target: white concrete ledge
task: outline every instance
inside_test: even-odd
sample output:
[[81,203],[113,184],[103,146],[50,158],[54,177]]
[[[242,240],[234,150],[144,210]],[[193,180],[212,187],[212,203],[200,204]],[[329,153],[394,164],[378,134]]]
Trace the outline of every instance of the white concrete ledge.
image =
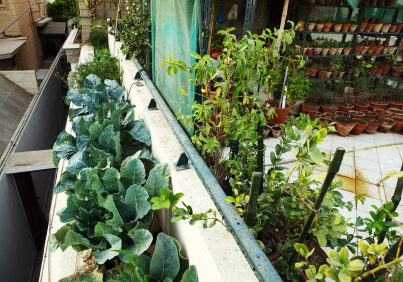
[[79,30],[80,29],[74,28],[70,33],[67,38],[63,46],[63,49],[80,49],[80,44],[74,42],[78,34]]

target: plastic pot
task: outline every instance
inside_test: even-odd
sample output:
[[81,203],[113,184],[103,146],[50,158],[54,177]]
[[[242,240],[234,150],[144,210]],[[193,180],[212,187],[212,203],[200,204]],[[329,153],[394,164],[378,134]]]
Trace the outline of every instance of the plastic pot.
[[380,118],[380,122],[378,130],[383,133],[385,133],[389,132],[391,128],[395,125],[395,121],[393,119],[387,118]]
[[336,54],[337,55],[341,55],[343,51],[344,48],[342,47],[337,47],[339,48],[335,48],[337,49]]
[[376,109],[381,110],[385,110],[387,107],[389,103],[387,102],[381,102],[373,101],[369,101],[370,106],[370,110],[374,110]]
[[379,127],[379,121],[374,119],[369,119],[371,120],[367,120],[368,124],[364,131],[369,134],[374,134],[376,132]]
[[402,131],[403,127],[403,117],[397,116],[396,117],[395,115],[390,118],[392,119],[395,121],[395,125],[392,127],[392,131],[397,132],[398,132],[398,133]]
[[322,48],[320,47],[317,47],[313,48],[313,51],[314,55],[320,55],[322,50]]
[[344,47],[343,52],[344,55],[349,55],[351,51],[352,47]]
[[332,47],[333,48],[329,48],[329,55],[335,55],[337,51],[338,48]]
[[352,134],[355,135],[360,135],[365,129],[368,125],[368,122],[364,121],[366,120],[359,119],[355,119],[356,123],[357,122],[353,130],[352,129]]
[[322,48],[321,53],[322,56],[326,56],[328,54],[329,50],[329,48]]
[[318,112],[320,108],[320,105],[313,104],[309,103],[303,103],[302,106],[302,113],[305,114],[309,114],[311,112]]
[[379,32],[381,29],[383,25],[383,23],[376,23],[374,27],[373,28],[373,32]]
[[[285,108],[279,108],[275,107],[275,113],[272,118],[267,120],[267,122],[273,122],[279,124],[284,124],[292,107],[290,106],[289,106]],[[268,108],[272,108],[274,107],[270,107]]]
[[397,48],[397,46],[389,46],[388,49],[388,54],[392,55],[393,54],[394,54]]
[[313,31],[316,25],[316,23],[311,23],[311,21],[308,25],[308,31],[311,32]]
[[352,131],[355,126],[357,122],[354,120],[350,118],[348,118],[336,117],[335,120],[337,133],[341,136],[345,137],[346,136]]

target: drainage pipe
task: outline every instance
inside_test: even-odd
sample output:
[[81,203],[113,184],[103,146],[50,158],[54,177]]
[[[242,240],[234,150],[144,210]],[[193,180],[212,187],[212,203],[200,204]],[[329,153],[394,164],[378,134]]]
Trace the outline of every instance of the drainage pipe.
[[171,128],[175,134],[182,147],[193,164],[196,171],[224,219],[231,232],[237,241],[241,249],[258,278],[262,281],[283,281],[280,277],[248,228],[233,206],[225,200],[226,195],[206,164],[173,114],[158,90],[148,76],[146,72],[136,59],[132,58],[143,80],[150,91],[159,108],[162,112]]

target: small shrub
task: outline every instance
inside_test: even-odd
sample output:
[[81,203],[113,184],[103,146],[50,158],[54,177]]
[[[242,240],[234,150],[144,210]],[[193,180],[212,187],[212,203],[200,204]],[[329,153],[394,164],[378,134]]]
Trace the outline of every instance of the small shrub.
[[103,27],[99,26],[94,26],[91,28],[90,35],[90,42],[95,49],[95,50],[108,49],[108,34],[106,30]]
[[102,49],[95,52],[93,60],[78,65],[76,69],[72,75],[72,86],[78,89],[83,88],[85,78],[90,74],[95,74],[103,81],[106,79],[116,80],[120,85],[122,82],[123,71],[120,67],[119,60],[109,54],[108,50]]
[[77,16],[77,1],[75,0],[56,0],[52,3],[47,3],[48,17],[52,17],[53,21],[59,21],[64,22]]

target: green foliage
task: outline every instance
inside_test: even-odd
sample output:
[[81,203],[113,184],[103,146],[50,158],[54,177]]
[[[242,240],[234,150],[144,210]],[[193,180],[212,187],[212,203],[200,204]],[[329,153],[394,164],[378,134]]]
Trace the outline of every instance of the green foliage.
[[119,34],[120,38],[123,42],[122,50],[123,54],[131,56],[135,56],[138,61],[143,65],[145,64],[147,50],[150,48],[150,43],[147,39],[148,33],[151,29],[151,23],[149,14],[144,10],[143,5],[143,1],[135,0],[130,3],[128,0],[125,4],[127,12],[127,16],[120,18],[117,23],[121,25],[121,30]]
[[328,250],[328,257],[327,261],[331,267],[326,270],[326,276],[335,281],[339,282],[346,282],[351,281],[351,279],[355,277],[363,270],[365,266],[365,262],[360,259],[355,259],[349,260],[349,254],[347,248],[342,248],[339,253],[335,250]]
[[51,17],[53,21],[58,22],[67,22],[67,20],[77,17],[77,7],[78,5],[76,0],[56,0],[51,3],[47,3],[48,16]]
[[107,30],[103,27],[98,25],[96,26],[91,27],[90,34],[90,43],[91,43],[95,50],[108,49],[108,35]]
[[72,74],[71,78],[73,87],[77,89],[85,88],[84,83],[85,79],[91,74],[95,74],[103,81],[107,79],[111,80],[115,80],[118,84],[122,84],[123,71],[120,67],[118,59],[110,55],[107,50],[100,50],[95,52],[93,60],[77,65],[76,70]]

